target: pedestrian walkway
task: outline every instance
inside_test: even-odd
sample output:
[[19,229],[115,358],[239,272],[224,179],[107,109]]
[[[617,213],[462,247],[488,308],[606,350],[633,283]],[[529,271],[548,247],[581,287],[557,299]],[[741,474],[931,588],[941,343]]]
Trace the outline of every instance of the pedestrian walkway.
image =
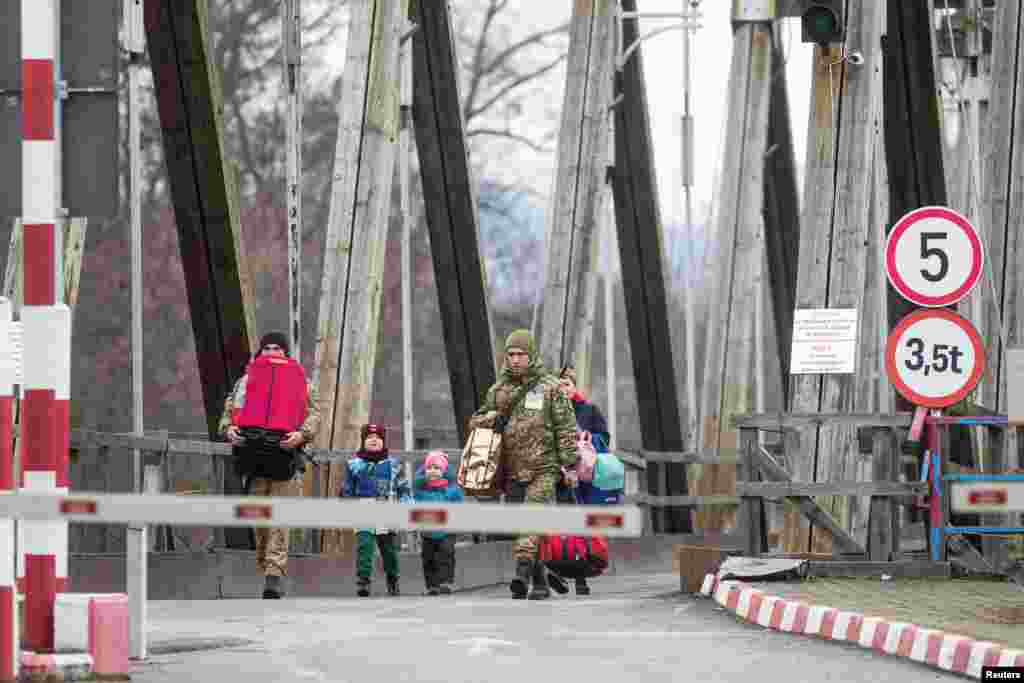
[[880,679],[919,683],[956,678],[859,649],[840,650],[809,638],[793,643],[789,637],[734,621],[709,601],[680,593],[678,573],[651,573],[602,577],[592,581],[593,595],[581,599],[571,594],[540,602],[514,601],[504,585],[441,597],[418,597],[411,582],[402,598],[286,598],[282,600],[151,601],[151,658],[132,667],[134,683],[167,683],[184,680],[245,680],[251,683],[287,681],[324,681],[352,683],[367,679],[455,683],[484,680],[502,683],[551,680],[571,671],[571,679],[599,683],[620,683],[640,675],[646,683],[667,683],[681,680],[747,683],[753,678],[768,683],[794,683],[793,670],[807,674],[799,680],[841,680],[852,683],[877,683]]
[[909,658],[926,665],[979,678],[982,665],[1024,665],[1024,589],[1006,580],[962,579],[858,579],[812,578],[798,582],[716,582],[714,575],[709,575],[702,592],[713,595],[716,602],[746,621],[776,630],[850,643],[891,655]]

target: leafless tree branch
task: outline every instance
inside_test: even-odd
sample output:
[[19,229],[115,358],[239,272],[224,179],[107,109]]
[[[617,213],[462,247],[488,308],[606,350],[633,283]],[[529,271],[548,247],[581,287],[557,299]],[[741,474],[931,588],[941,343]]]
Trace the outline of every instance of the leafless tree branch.
[[522,144],[539,153],[546,153],[553,150],[536,143],[528,137],[505,130],[495,128],[479,127],[477,128],[469,129],[466,134],[467,138],[471,138],[480,136],[505,138]]
[[543,66],[519,75],[506,83],[487,99],[481,106],[465,110],[465,119],[468,121],[487,112],[499,101],[513,91],[525,84],[545,74],[553,69],[566,59],[566,54],[563,53]]

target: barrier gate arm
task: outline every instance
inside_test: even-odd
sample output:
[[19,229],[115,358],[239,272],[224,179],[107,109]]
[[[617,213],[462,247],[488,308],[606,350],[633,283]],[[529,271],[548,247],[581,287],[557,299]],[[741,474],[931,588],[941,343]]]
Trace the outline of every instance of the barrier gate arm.
[[223,526],[333,528],[372,528],[381,527],[420,531],[562,534],[584,535],[597,533],[611,537],[638,537],[643,533],[642,515],[639,506],[567,506],[520,504],[512,506],[466,503],[440,505],[379,502],[373,505],[346,499],[306,499],[287,497],[180,496],[165,494],[112,494],[19,492],[0,496],[0,517],[30,520],[63,520],[82,523],[167,524],[187,526]]

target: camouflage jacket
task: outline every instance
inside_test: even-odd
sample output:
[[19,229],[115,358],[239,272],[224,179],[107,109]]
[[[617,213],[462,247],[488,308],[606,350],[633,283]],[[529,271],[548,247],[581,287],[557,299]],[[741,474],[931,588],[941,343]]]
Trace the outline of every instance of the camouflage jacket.
[[525,384],[529,384],[539,376],[539,380],[511,414],[503,435],[502,448],[505,468],[509,477],[518,481],[529,481],[538,473],[557,473],[561,467],[575,464],[577,457],[575,441],[576,421],[572,403],[560,393],[558,379],[538,365],[532,365],[523,380],[513,377],[505,367],[498,382],[488,390],[484,403],[469,421],[469,428],[492,428],[499,412],[504,414]]
[[[321,420],[318,393],[315,387],[307,379],[307,395],[306,416],[300,429],[305,439],[304,447],[310,445],[318,432]],[[222,437],[226,437],[226,430],[231,424],[231,417],[235,409],[244,406],[247,375],[243,375],[235,384],[225,400],[224,409],[219,423],[218,432]]]

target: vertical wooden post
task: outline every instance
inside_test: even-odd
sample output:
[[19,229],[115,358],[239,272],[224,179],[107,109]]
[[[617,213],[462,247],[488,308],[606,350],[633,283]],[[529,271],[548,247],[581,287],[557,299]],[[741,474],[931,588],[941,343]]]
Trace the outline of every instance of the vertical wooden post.
[[[932,12],[927,2],[898,2],[894,0],[883,4],[887,5],[884,70],[885,108],[884,123],[890,196],[890,228],[908,211],[927,205],[946,205],[947,198],[943,166],[941,133],[935,79],[933,48]],[[915,307],[905,300],[890,286],[888,290],[888,317],[890,330]],[[902,411],[911,410],[910,406],[902,397],[896,395],[896,408]]]
[[411,17],[420,26],[413,38],[413,117],[426,219],[435,274],[456,427],[460,440],[465,440],[468,418],[479,406],[496,376],[496,358],[493,348],[494,335],[487,290],[486,274],[479,246],[477,191],[469,165],[464,119],[459,95],[457,51],[448,3],[425,0],[412,0]]
[[289,315],[289,330],[290,346],[295,357],[301,360],[301,339],[300,334],[302,289],[301,285],[302,205],[302,77],[301,69],[302,43],[302,0],[284,0],[282,7],[282,32],[285,91],[287,102],[286,146],[287,152],[286,175]]
[[[615,164],[612,176],[619,251],[634,377],[639,405],[642,445],[647,450],[677,451],[682,448],[682,433],[671,330],[669,326],[662,230],[653,163],[653,144],[648,113],[648,99],[643,73],[642,49],[637,47],[616,77],[615,138]],[[669,495],[684,494],[687,488],[687,477],[684,465],[648,463],[648,486],[656,487],[664,471]],[[690,533],[692,524],[689,507],[673,507],[663,511],[654,510],[653,528],[655,532]],[[622,21],[621,44],[629,46],[640,37],[637,19]],[[621,0],[623,12],[636,12],[637,0]]]
[[[1024,340],[1024,320],[1021,295],[1022,282],[1019,264],[1024,256],[1021,221],[1024,210],[1024,85],[1024,75],[1019,65],[1024,55],[1024,10],[1019,3],[1003,2],[996,4],[993,30],[991,92],[987,132],[982,138],[984,189],[982,210],[986,232],[983,236],[986,253],[985,305],[980,320],[974,321],[983,337],[991,342],[987,347],[990,369],[982,379],[980,403],[1003,414],[1006,410],[1006,373],[1004,369],[1005,347],[1020,346]],[[990,459],[985,465],[987,471],[998,471],[1008,463],[1003,459],[1007,443],[1012,444],[1020,438],[1019,429],[1013,433],[1001,432],[989,446]],[[987,553],[995,552],[1002,540],[983,537],[983,547]],[[983,521],[999,523],[999,516],[985,515]]]
[[212,60],[212,39],[209,34],[207,0],[145,0],[144,13],[147,46],[152,69],[179,240],[179,247],[187,288],[209,435],[215,438],[225,396],[243,372],[253,350],[255,318],[251,279],[240,225],[236,171],[225,153],[223,110],[219,68]]
[[[868,287],[868,260],[878,256],[869,252],[869,218],[873,214],[875,177],[873,172],[881,122],[883,89],[881,39],[885,26],[885,3],[851,3],[847,24],[847,50],[857,50],[864,56],[862,65],[842,61],[843,50],[815,48],[814,94],[810,123],[804,217],[801,231],[800,264],[797,287],[797,308],[854,308],[862,318],[866,313],[864,304]],[[858,478],[857,440],[852,428],[822,425],[815,434],[814,428],[802,430],[802,452],[795,462],[794,478],[803,481],[849,480]],[[858,381],[856,375],[794,375],[791,393],[793,412],[851,412],[871,404],[873,392]],[[808,550],[826,553],[833,551],[830,533],[814,528],[808,549],[808,522],[796,514],[788,514],[783,545],[788,552]],[[838,523],[862,539],[867,533],[864,510],[851,506],[849,497],[825,497],[820,504],[834,514]],[[871,344],[861,345],[855,373],[873,374]]]
[[[315,374],[319,386],[323,422],[317,438],[318,448],[359,448],[360,426],[368,420],[379,329],[384,254],[391,197],[399,114],[397,84],[399,76],[399,41],[409,2],[388,2],[384,0],[360,0],[352,4],[348,55],[343,76],[336,158],[324,262],[323,281],[316,350]],[[339,530],[323,531],[323,552],[346,551]],[[335,495],[340,489],[344,468],[334,464],[328,470],[326,495]]]
[[[725,151],[722,198],[717,229],[720,259],[717,269],[717,281],[709,319],[702,438],[705,448],[727,454],[738,453],[738,434],[729,424],[731,416],[754,411],[756,403],[756,386],[764,379],[755,376],[756,331],[754,324],[758,289],[767,286],[764,227],[762,217],[764,190],[764,157],[768,135],[773,61],[772,25],[747,23],[735,27],[729,93],[729,143]],[[696,491],[700,494],[728,494],[735,476],[733,464],[704,466]],[[705,529],[722,529],[731,522],[732,513],[708,511],[697,513],[698,525]]]
[[604,188],[608,127],[608,106],[611,101],[612,71],[615,57],[616,27],[615,3],[610,0],[581,0],[575,2],[571,25],[566,87],[562,110],[555,191],[550,222],[544,293],[539,332],[539,351],[550,368],[557,369],[570,360],[575,364],[580,385],[587,391],[591,383],[591,355],[593,340],[593,311],[596,298],[596,269],[599,225]]
[[[892,560],[897,540],[893,535],[895,506],[893,497],[872,496],[870,502],[868,544],[869,560],[886,562]],[[872,456],[874,481],[879,482],[896,481],[894,433],[889,429],[881,427],[872,428]]]
[[[764,525],[764,505],[762,496],[743,496],[739,518],[739,522],[745,542],[745,550],[748,556],[756,557],[767,549],[766,532]],[[756,450],[759,446],[758,429],[744,428],[740,430],[740,447],[736,481],[749,483],[757,480],[758,462]]]
[[764,184],[765,251],[768,265],[770,314],[774,322],[774,334],[765,340],[765,351],[758,354],[769,366],[770,373],[764,379],[781,377],[782,393],[776,409],[781,410],[788,404],[788,382],[794,310],[796,306],[797,271],[799,252],[792,247],[800,243],[800,208],[784,53],[781,37],[776,31],[773,49],[774,74],[773,74]]

